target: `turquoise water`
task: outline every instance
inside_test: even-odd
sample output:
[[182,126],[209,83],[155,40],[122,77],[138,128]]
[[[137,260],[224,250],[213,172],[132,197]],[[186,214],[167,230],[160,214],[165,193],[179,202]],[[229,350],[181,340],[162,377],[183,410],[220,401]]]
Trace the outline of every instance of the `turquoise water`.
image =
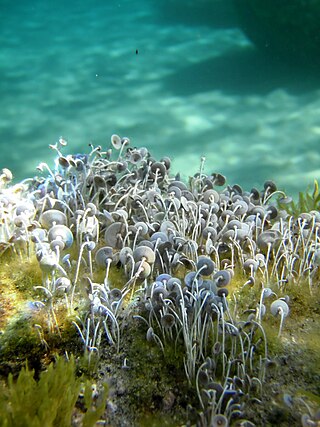
[[320,178],[320,78],[277,63],[260,55],[238,27],[228,0],[190,2],[163,0],[110,0],[92,1],[32,0],[18,1],[0,0],[0,33],[0,167],[9,167],[18,180],[35,174],[37,165],[42,161],[52,162],[53,154],[48,147],[62,137],[68,140],[68,152],[88,152],[88,143],[108,147],[112,133],[130,137],[133,146],[147,146],[155,157],[167,155],[172,158],[174,171],[182,171],[185,176],[197,172],[201,156],[206,155],[206,172],[220,172],[227,176],[228,184],[239,183],[249,190],[253,185],[261,186],[266,179],[273,179],[291,194],[303,189],[316,178]]

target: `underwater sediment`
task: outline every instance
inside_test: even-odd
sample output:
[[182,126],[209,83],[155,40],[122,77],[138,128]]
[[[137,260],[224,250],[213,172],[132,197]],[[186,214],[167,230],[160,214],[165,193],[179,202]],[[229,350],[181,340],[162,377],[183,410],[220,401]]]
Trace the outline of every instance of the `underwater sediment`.
[[[0,360],[1,387],[0,391],[1,425],[42,425],[49,407],[48,400],[55,402],[56,415],[47,418],[46,425],[183,426],[319,425],[319,335],[320,197],[316,180],[312,194],[306,193],[295,203],[271,181],[266,181],[263,189],[244,190],[238,185],[227,185],[225,177],[218,173],[205,174],[205,158],[201,158],[199,172],[185,182],[171,174],[171,162],[168,156],[156,161],[146,147],[130,147],[130,139],[112,135],[110,148],[90,146],[90,153],[64,154],[67,143],[62,138],[51,147],[56,156],[54,168],[42,162],[38,168],[41,174],[13,185],[11,171],[3,169],[0,176],[0,309],[1,313]],[[61,399],[61,389],[69,391],[65,404]],[[53,394],[44,395],[43,390],[54,390]],[[19,396],[30,396],[22,404]],[[45,398],[31,400],[37,393]]]

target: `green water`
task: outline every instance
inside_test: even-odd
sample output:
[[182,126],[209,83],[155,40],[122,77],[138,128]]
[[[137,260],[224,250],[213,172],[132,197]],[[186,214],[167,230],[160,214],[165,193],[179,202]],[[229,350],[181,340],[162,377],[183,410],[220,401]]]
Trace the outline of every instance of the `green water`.
[[88,151],[88,142],[108,147],[112,133],[130,137],[133,145],[147,146],[156,157],[166,155],[173,159],[173,168],[187,176],[198,171],[201,155],[207,156],[205,172],[220,172],[226,175],[229,184],[238,183],[249,189],[254,185],[259,186],[267,179],[273,179],[283,188],[294,194],[320,176],[320,152],[319,148],[320,126],[320,78],[316,75],[308,75],[262,56],[252,45],[238,26],[229,0],[189,2],[163,0],[55,1],[42,0],[16,1],[0,0],[0,150],[0,167],[10,167],[18,180],[34,174],[39,161],[53,162],[52,152],[47,148],[62,136],[69,142],[68,151],[77,152]]

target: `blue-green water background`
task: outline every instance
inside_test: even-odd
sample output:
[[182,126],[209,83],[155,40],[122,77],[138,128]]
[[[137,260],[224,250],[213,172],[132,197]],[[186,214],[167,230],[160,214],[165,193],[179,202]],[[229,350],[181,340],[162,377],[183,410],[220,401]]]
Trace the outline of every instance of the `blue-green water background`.
[[173,159],[173,169],[187,176],[198,171],[201,156],[206,155],[206,172],[220,172],[226,175],[229,184],[238,183],[249,189],[254,185],[259,186],[267,179],[273,179],[292,195],[320,176],[320,79],[317,75],[306,76],[290,67],[277,64],[258,53],[239,28],[228,0],[190,2],[163,0],[96,0],[90,1],[40,0],[0,1],[0,167],[10,167],[17,180],[36,174],[36,167],[42,160],[53,164],[53,152],[47,147],[63,136],[68,142],[67,152],[88,152],[88,142],[108,148],[112,132],[130,137],[133,146],[147,146],[155,157],[166,155]]

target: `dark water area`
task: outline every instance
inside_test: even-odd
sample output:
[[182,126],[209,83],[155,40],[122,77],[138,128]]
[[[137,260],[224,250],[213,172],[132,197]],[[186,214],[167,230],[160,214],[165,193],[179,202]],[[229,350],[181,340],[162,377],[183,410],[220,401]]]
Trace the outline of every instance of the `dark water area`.
[[205,172],[220,172],[227,176],[228,184],[238,183],[249,189],[253,186],[261,186],[265,180],[272,179],[291,194],[295,194],[320,177],[320,75],[317,70],[282,62],[257,50],[239,26],[236,14],[230,0],[189,2],[164,0],[114,1],[15,1],[0,0],[0,167],[10,167],[18,181],[35,174],[37,165],[43,160],[53,164],[54,153],[47,147],[62,137],[68,141],[67,152],[87,152],[89,143],[109,148],[111,133],[130,137],[133,146],[146,146],[156,158],[165,155],[172,158],[174,171],[182,171],[185,177],[198,171],[201,156],[206,155]]

